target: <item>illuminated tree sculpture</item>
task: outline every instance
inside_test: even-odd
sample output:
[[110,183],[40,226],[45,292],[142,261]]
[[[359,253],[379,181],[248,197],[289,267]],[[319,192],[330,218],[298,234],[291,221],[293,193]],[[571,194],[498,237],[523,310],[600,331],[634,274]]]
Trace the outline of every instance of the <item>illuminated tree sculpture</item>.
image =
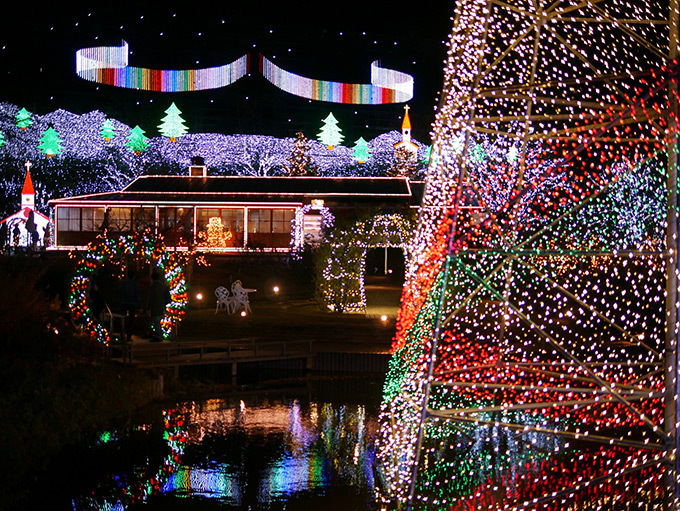
[[334,146],[339,144],[343,141],[344,137],[338,125],[338,122],[331,112],[323,121],[324,125],[322,127],[318,135],[318,140],[322,143],[326,144],[328,149],[331,150]]
[[315,174],[316,168],[309,153],[310,149],[309,142],[302,132],[297,132],[295,141],[290,155],[283,167],[285,172],[290,176],[306,176]]
[[40,144],[38,145],[38,149],[49,158],[62,152],[61,144],[62,140],[60,139],[57,131],[50,126],[45,130],[40,138]]
[[456,2],[441,99],[433,129],[433,146],[416,233],[410,245],[406,279],[381,409],[378,448],[384,501],[409,510],[529,509],[537,510],[645,508],[668,511],[679,508],[677,334],[677,274],[678,3],[614,0],[604,3],[461,0]]
[[132,151],[136,154],[140,154],[148,149],[149,145],[148,143],[148,139],[145,135],[145,131],[137,125],[133,128],[132,128],[127,138],[126,146]]
[[418,167],[418,165],[414,157],[413,153],[404,147],[398,147],[394,152],[394,161],[387,174],[391,176],[406,177],[412,177]]
[[100,134],[102,138],[106,141],[110,141],[112,139],[116,137],[115,129],[113,123],[110,119],[106,119],[103,123],[100,128]]
[[189,130],[184,124],[184,119],[180,116],[181,112],[173,102],[167,110],[165,110],[166,116],[162,118],[162,122],[158,127],[161,133],[162,134],[168,137],[171,142],[176,142],[177,138],[182,136]]
[[4,146],[6,143],[6,138],[3,132],[0,131],[0,147]]
[[355,143],[352,154],[354,158],[357,163],[364,163],[371,157],[371,153],[367,143],[361,136]]
[[16,121],[16,125],[21,129],[24,130],[33,123],[31,113],[24,108],[21,108],[15,117]]

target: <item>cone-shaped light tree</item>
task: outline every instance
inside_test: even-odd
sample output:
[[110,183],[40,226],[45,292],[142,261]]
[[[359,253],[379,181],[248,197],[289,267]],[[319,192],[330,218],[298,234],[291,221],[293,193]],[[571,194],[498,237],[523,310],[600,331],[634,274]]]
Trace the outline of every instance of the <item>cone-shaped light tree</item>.
[[357,163],[363,163],[367,160],[372,156],[369,149],[367,142],[361,136],[355,143],[352,154]]
[[148,139],[145,135],[145,131],[139,127],[137,124],[130,132],[127,138],[126,146],[131,150],[137,154],[140,154],[148,149]]
[[343,141],[344,137],[338,125],[338,122],[335,118],[332,113],[329,113],[328,117],[323,120],[324,125],[322,126],[321,130],[317,136],[319,141],[327,145],[328,149],[333,149],[334,146],[339,144]]
[[181,112],[173,102],[165,112],[167,115],[161,119],[162,123],[158,126],[160,133],[169,138],[171,142],[175,142],[180,137],[184,135],[188,130],[184,123],[185,123],[181,116]]
[[51,126],[45,130],[40,138],[40,144],[38,145],[38,149],[49,158],[62,152],[61,144],[62,140],[60,138],[58,132]]
[[284,165],[284,169],[288,174],[290,176],[305,176],[314,175],[316,172],[316,168],[312,161],[309,151],[310,148],[307,139],[302,132],[296,132],[296,141],[295,141],[292,149],[291,154]]
[[31,113],[24,108],[23,108],[15,115],[16,124],[20,129],[24,130],[33,123]]
[[106,141],[113,139],[116,135],[114,127],[112,122],[110,119],[106,119],[103,123],[100,128],[100,134],[102,138]]

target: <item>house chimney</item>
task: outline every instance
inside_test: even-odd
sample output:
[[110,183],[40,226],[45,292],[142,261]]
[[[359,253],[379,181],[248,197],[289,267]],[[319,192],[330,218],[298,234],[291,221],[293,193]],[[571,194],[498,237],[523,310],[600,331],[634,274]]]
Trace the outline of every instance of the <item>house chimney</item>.
[[191,163],[189,167],[189,176],[194,177],[206,177],[207,173],[207,167],[205,166],[203,157],[199,156],[191,156]]

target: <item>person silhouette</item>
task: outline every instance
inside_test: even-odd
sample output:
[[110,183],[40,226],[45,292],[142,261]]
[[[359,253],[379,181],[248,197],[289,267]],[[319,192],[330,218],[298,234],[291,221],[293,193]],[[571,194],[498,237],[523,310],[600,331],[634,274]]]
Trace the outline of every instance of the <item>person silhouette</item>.
[[121,282],[120,289],[120,295],[122,308],[125,315],[125,338],[126,342],[132,342],[132,338],[134,326],[134,321],[137,309],[141,308],[141,296],[140,287],[135,278],[135,271],[132,269],[128,269],[126,279]]
[[12,238],[14,250],[16,251],[19,245],[20,237],[20,230],[18,224],[15,224],[12,232],[13,240]]

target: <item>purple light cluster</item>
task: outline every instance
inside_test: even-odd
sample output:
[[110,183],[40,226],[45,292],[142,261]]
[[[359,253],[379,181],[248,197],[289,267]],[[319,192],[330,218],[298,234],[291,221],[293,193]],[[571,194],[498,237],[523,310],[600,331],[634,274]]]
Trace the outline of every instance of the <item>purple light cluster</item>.
[[[275,176],[284,174],[283,165],[290,154],[294,138],[279,138],[263,135],[229,135],[213,133],[190,133],[171,143],[168,138],[156,135],[157,120],[149,120],[146,135],[149,139],[149,150],[136,155],[125,145],[132,127],[110,118],[117,136],[107,141],[101,136],[100,129],[107,117],[104,113],[96,110],[80,115],[61,109],[42,115],[32,114],[33,123],[24,130],[16,126],[15,116],[21,107],[8,103],[0,103],[0,131],[4,134],[6,142],[0,149],[0,181],[5,192],[0,200],[0,214],[3,218],[17,210],[25,172],[24,163],[29,159],[32,163],[31,173],[36,191],[36,207],[47,214],[47,201],[53,198],[108,191],[120,189],[140,175],[153,174],[185,174],[193,157],[201,156],[207,166],[209,175]],[[396,129],[372,139],[368,144],[372,157],[363,164],[358,164],[352,156],[353,147],[336,146],[331,150],[308,134],[311,157],[318,167],[318,176],[384,176],[394,162],[393,147],[401,138],[401,134]],[[38,150],[40,136],[50,125],[58,132],[62,149],[61,153],[50,159]],[[418,156],[421,160],[427,146],[415,141],[419,148]],[[425,164],[421,162],[419,172],[424,172]]]

